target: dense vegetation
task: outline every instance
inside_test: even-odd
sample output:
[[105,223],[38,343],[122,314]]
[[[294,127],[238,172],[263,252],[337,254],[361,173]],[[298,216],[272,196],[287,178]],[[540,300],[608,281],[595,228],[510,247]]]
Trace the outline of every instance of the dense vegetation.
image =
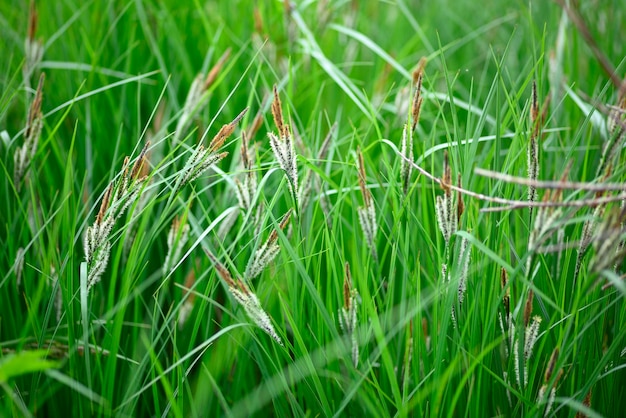
[[494,1],[487,8],[471,1],[173,1],[139,0],[107,2],[69,0],[28,4],[24,1],[0,2],[0,194],[0,347],[0,415],[77,416],[497,416],[617,416],[626,406],[626,286],[623,279],[626,175],[624,160],[626,90],[623,83],[626,9],[621,1],[590,2]]

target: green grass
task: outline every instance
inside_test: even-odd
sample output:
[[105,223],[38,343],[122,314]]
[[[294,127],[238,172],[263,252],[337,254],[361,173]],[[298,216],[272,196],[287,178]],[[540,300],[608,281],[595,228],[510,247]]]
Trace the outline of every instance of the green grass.
[[[43,60],[30,77],[23,77],[29,5],[18,1],[0,3],[0,169],[0,308],[0,416],[141,416],[543,416],[548,402],[539,396],[543,384],[556,388],[550,415],[618,416],[626,405],[626,311],[622,256],[597,272],[598,262],[615,253],[600,244],[622,240],[623,223],[605,221],[621,202],[610,203],[599,213],[591,206],[560,208],[535,249],[528,246],[541,210],[526,207],[485,213],[498,204],[464,195],[465,210],[448,245],[439,229],[435,201],[445,191],[433,180],[413,169],[406,195],[401,180],[401,138],[412,95],[411,75],[421,57],[426,57],[421,115],[414,139],[414,161],[438,179],[442,176],[445,149],[449,156],[453,183],[459,174],[463,188],[487,196],[526,202],[528,187],[475,174],[475,167],[526,178],[533,80],[537,82],[539,102],[551,96],[539,145],[539,180],[559,180],[570,163],[569,181],[596,182],[604,143],[610,140],[601,109],[618,104],[618,92],[578,31],[555,2],[499,1],[484,7],[469,1],[375,1],[297,2],[287,14],[282,1],[215,1],[39,2],[37,36],[44,44]],[[148,139],[148,178],[134,183],[140,195],[116,221],[109,238],[111,253],[101,280],[88,290],[84,238],[96,219],[109,183],[121,184],[125,155],[132,166]],[[275,229],[280,252],[259,277],[248,281],[284,346],[254,324],[205,253],[209,250],[235,279],[244,277],[250,259]],[[277,85],[286,121],[297,134],[297,165],[300,184],[308,174],[316,178],[308,205],[295,204],[289,182],[273,154],[267,133],[277,131],[270,110],[272,86]],[[598,47],[622,76],[626,71],[623,53],[625,12],[620,1],[582,2],[579,8]],[[199,142],[208,147],[212,137],[244,109],[250,109],[220,150],[230,154],[179,191],[180,173]],[[42,135],[20,188],[14,180],[14,155],[24,143],[28,112],[40,72],[45,73]],[[239,208],[235,181],[246,177],[241,161],[242,132],[249,130],[258,111],[263,116],[259,131],[248,139],[258,186],[249,211]],[[197,74],[206,74],[230,47],[231,53],[184,131],[176,131],[190,86]],[[524,307],[532,290],[532,315],[541,319],[531,358],[517,362],[527,373],[527,384],[516,382],[512,340],[524,341]],[[368,247],[357,213],[364,204],[356,163],[358,147],[363,152],[365,179],[376,213],[375,253]],[[359,361],[353,365],[351,337],[340,328],[346,262],[351,267]],[[172,240],[183,244],[179,260],[164,272],[169,228],[176,217],[189,228],[188,241],[177,231]],[[579,276],[574,273],[584,224],[594,222],[598,232],[582,260]],[[500,327],[504,294],[510,294],[510,309],[517,332],[503,334]],[[607,182],[622,183],[626,177],[620,143]],[[564,190],[564,201],[594,199],[594,191]],[[327,155],[318,159],[318,151],[335,123]],[[553,374],[544,382],[550,356],[558,349]],[[296,209],[283,231],[277,226],[288,209]],[[460,304],[457,290],[465,277],[468,288]],[[499,283],[504,270],[509,280],[505,291]],[[192,309],[182,327],[178,321],[186,309]]]

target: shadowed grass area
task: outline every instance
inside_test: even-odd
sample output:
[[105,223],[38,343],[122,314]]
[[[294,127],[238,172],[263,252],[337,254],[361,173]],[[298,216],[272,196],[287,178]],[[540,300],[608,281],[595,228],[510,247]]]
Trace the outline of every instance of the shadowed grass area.
[[624,11],[619,1],[570,5],[565,2],[496,2],[484,7],[472,2],[363,1],[263,2],[172,1],[66,2],[0,3],[0,168],[0,245],[0,409],[3,416],[334,416],[616,416],[625,407],[626,321],[623,263],[626,214],[623,157],[626,99],[619,85],[624,73]]

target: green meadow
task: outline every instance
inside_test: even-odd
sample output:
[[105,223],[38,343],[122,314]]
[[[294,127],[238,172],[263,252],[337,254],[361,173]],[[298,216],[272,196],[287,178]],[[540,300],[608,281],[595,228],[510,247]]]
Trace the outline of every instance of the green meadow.
[[515,416],[612,417],[626,409],[626,286],[624,268],[626,228],[626,171],[623,148],[626,141],[626,8],[622,1],[419,1],[415,0],[205,1],[194,0],[46,1],[7,0],[0,9],[0,416],[320,417],[325,416],[470,417]]

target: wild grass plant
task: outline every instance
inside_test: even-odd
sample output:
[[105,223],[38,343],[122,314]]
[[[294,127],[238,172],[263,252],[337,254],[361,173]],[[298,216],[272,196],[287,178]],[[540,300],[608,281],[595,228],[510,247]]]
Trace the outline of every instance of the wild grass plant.
[[626,96],[623,24],[626,10],[620,2],[494,2],[479,8],[475,2],[355,1],[194,2],[138,0],[123,2],[24,2],[0,2],[0,193],[0,349],[0,416],[489,416],[620,416],[626,405],[626,286],[624,282]]

